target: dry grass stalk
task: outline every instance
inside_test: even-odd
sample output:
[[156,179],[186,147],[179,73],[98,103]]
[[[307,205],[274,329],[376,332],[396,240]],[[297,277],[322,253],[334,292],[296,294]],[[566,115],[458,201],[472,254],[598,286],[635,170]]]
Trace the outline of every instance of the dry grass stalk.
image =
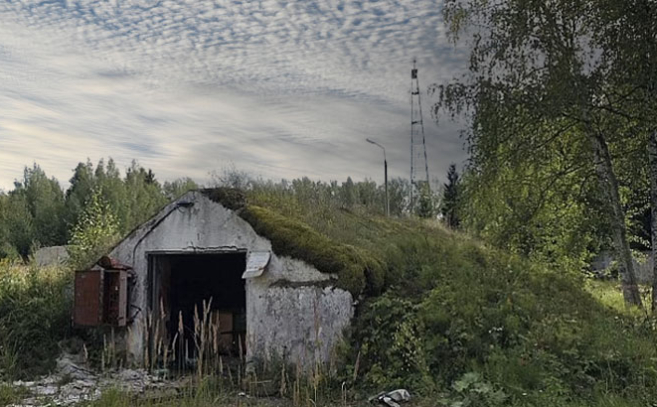
[[215,371],[219,370],[221,359],[219,354],[220,324],[220,320],[215,321],[211,319],[211,324],[212,346],[212,352],[214,363],[214,369]]
[[185,358],[184,349],[187,343],[186,339],[184,337],[184,325],[183,320],[182,311],[179,311],[178,320],[178,330],[177,334],[179,338],[179,348],[178,352],[179,356],[178,367],[178,374],[182,374],[184,367]]
[[202,303],[203,308],[202,313],[202,319],[199,315],[197,306],[194,307],[194,341],[197,353],[197,370],[199,381],[203,374],[205,350],[209,343],[208,339],[209,331],[209,317],[211,309],[212,296],[207,303],[204,299]]
[[360,362],[361,352],[359,351],[357,355],[356,362],[355,362],[353,374],[352,379],[352,383],[355,383],[357,379],[358,371]]
[[[125,352],[126,358],[129,354],[130,356],[130,345],[129,347],[130,342],[131,341],[127,340],[125,342]],[[132,335],[132,330],[130,326],[129,325],[126,329],[126,338],[130,338]],[[127,359],[126,361],[126,366],[127,364]]]
[[106,363],[105,357],[107,344],[106,341],[106,337],[107,336],[103,335],[103,350],[101,353],[101,372],[103,372],[105,371]]
[[295,381],[293,389],[293,404],[295,407],[299,407],[301,403],[301,365],[299,361],[297,361],[296,368],[296,374]]
[[238,349],[240,361],[243,365],[244,361],[244,354],[243,350],[241,334],[240,336],[239,334],[237,338],[238,342]]
[[286,371],[285,367],[285,363],[281,363],[281,381],[279,389],[279,394],[283,397],[285,397],[287,393]]
[[228,371],[229,381],[230,385],[232,386],[234,385],[233,380],[232,370],[228,366],[227,373]]
[[150,361],[151,357],[150,353],[152,352],[152,341],[151,343],[152,337],[152,311],[149,311],[146,317],[146,343],[149,344],[149,351],[144,353],[144,365],[147,369],[150,365]]

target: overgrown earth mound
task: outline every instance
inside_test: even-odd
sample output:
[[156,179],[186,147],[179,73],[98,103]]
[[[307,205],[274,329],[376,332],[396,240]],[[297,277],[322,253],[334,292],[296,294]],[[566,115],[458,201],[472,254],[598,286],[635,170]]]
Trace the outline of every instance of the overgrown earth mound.
[[[395,388],[406,388],[419,397],[421,404],[456,406],[645,406],[657,399],[657,340],[652,319],[638,310],[625,310],[616,283],[592,283],[576,270],[554,270],[508,253],[501,252],[463,234],[452,232],[435,220],[401,219],[370,215],[322,200],[321,196],[303,197],[276,190],[254,189],[244,194],[214,194],[215,199],[230,199],[234,209],[260,233],[271,240],[275,253],[301,258],[324,272],[337,275],[337,285],[350,291],[358,301],[357,314],[348,342],[342,351],[344,363],[327,387],[339,393],[344,386],[366,396]],[[57,356],[58,342],[72,334],[66,329],[70,313],[70,271],[19,266],[7,261],[0,263],[0,380],[10,381],[49,371]]]
[[[480,406],[507,405],[639,405],[657,398],[657,337],[647,316],[621,307],[619,290],[612,284],[592,283],[578,270],[553,270],[514,255],[496,250],[468,236],[447,230],[438,222],[413,219],[387,219],[282,194],[254,191],[249,195],[243,215],[259,232],[272,239],[275,251],[302,257],[322,270],[327,268],[322,262],[334,250],[332,245],[364,255],[346,259],[330,270],[354,285],[346,285],[352,293],[363,296],[351,338],[349,358],[360,386],[374,389],[406,387],[425,394],[445,394],[447,404]],[[358,280],[343,277],[358,275],[357,270],[365,270]]]

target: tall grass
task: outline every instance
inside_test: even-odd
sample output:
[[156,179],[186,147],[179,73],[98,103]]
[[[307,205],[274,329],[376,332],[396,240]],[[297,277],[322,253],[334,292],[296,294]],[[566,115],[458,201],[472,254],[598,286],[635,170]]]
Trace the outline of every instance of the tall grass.
[[59,353],[58,342],[69,335],[71,324],[72,284],[72,272],[63,268],[54,267],[38,268],[34,264],[27,265],[6,260],[0,260],[0,379],[18,379],[46,373],[54,367],[56,358]]
[[[264,359],[247,363],[241,337],[237,337],[232,350],[227,354],[221,343],[221,332],[220,319],[212,316],[212,298],[204,300],[195,308],[190,328],[179,313],[175,319],[178,329],[172,333],[164,329],[169,318],[161,304],[159,312],[151,313],[146,317],[147,341],[150,345],[144,360],[145,366],[152,371],[165,371],[170,379],[176,379],[186,375],[190,382],[181,397],[198,399],[200,391],[204,398],[209,388],[211,395],[242,391],[251,396],[280,396],[289,400],[293,407],[315,406],[323,402],[346,401],[353,398],[350,391],[353,380],[348,387],[345,382],[340,386],[338,371],[338,354],[334,352],[327,364],[320,360],[321,343],[318,339],[308,345],[306,352],[310,363],[303,360]],[[110,342],[105,342],[106,359],[115,361],[118,357],[112,352],[118,347]],[[314,334],[317,339],[322,329],[319,314],[315,312]],[[110,391],[109,399],[115,400],[117,395]],[[190,345],[194,348],[193,359],[189,352]]]

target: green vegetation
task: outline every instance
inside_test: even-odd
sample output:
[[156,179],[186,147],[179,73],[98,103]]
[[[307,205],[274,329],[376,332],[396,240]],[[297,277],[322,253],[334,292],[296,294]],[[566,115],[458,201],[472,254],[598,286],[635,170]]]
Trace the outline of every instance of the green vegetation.
[[[104,392],[100,399],[82,405],[86,407],[204,407],[227,406],[260,407],[297,407],[309,405],[307,403],[299,404],[287,399],[245,396],[238,396],[239,390],[234,387],[227,387],[220,384],[216,377],[207,377],[198,385],[190,385],[182,389],[178,395],[174,396],[161,395],[144,398],[116,389],[110,389]],[[310,405],[325,406],[337,405],[335,403],[324,402]]]
[[[635,405],[657,397],[657,347],[650,319],[644,313],[624,308],[617,284],[586,280],[577,268],[544,266],[521,255],[509,253],[449,229],[436,220],[386,218],[381,215],[367,213],[366,207],[346,208],[340,200],[323,199],[312,193],[254,182],[245,195],[215,189],[214,199],[235,201],[241,216],[272,241],[274,252],[303,259],[324,272],[338,275],[338,285],[357,295],[364,294],[338,376],[329,377],[322,383],[326,401],[339,396],[341,382],[347,382],[349,391],[363,396],[385,389],[404,386],[422,398],[446,405],[523,406]],[[15,378],[49,370],[58,352],[57,342],[68,335],[70,312],[70,272],[57,269],[39,269],[7,261],[2,262],[0,293],[0,332],[11,332],[2,338],[0,359],[3,378]],[[203,405],[223,399],[220,392],[207,392],[202,397],[192,392],[174,403]],[[110,392],[94,405],[133,405],[138,402],[119,392]],[[143,405],[172,405],[174,401],[164,398]]]
[[46,246],[67,244],[81,228],[89,229],[89,212],[92,207],[102,206],[104,218],[111,215],[117,234],[122,236],[149,218],[171,199],[198,186],[187,177],[162,185],[156,180],[152,171],[144,169],[134,161],[122,177],[113,160],[109,159],[106,165],[103,159],[94,167],[91,162],[79,163],[73,171],[74,175],[70,180],[70,186],[64,191],[56,179],[47,177],[44,171],[36,164],[25,168],[23,179],[15,182],[15,188],[7,192],[0,191],[0,258],[10,257],[27,259],[33,249]]
[[444,184],[443,196],[440,209],[444,220],[447,225],[452,228],[457,229],[460,223],[458,211],[461,204],[460,200],[461,198],[459,192],[460,188],[459,175],[456,169],[456,164],[451,164],[447,173],[447,183]]
[[211,200],[220,204],[229,209],[234,210],[242,209],[245,205],[245,194],[241,189],[224,187],[222,188],[215,188],[203,189],[202,192]]
[[[464,219],[468,229],[526,255],[557,263],[582,261],[599,247],[614,248],[625,300],[635,306],[642,307],[630,249],[650,246],[657,253],[657,182],[650,182],[657,174],[657,135],[654,118],[657,111],[655,74],[657,59],[655,48],[656,26],[652,23],[657,13],[654,3],[643,0],[625,2],[578,0],[557,0],[552,2],[505,0],[493,4],[477,0],[447,1],[443,11],[451,39],[458,43],[464,36],[471,38],[468,71],[450,83],[436,86],[439,99],[434,108],[455,115],[466,115],[470,125],[465,129],[470,155],[470,167],[465,175],[466,205]],[[642,217],[641,228],[652,229],[652,233],[638,233],[637,222]],[[648,208],[652,209],[653,224],[646,222]],[[657,309],[657,281],[652,303]]]
[[[385,294],[368,298],[361,307],[352,335],[349,363],[352,369],[358,361],[357,388],[374,392],[382,388],[408,387],[427,396],[443,393],[447,400],[474,403],[469,405],[601,405],[602,400],[631,403],[652,400],[657,394],[655,335],[645,314],[625,309],[617,286],[586,280],[578,269],[555,269],[532,262],[518,255],[508,254],[430,221],[385,219],[379,216],[368,216],[328,206],[304,205],[303,198],[258,190],[248,194],[247,212],[257,212],[259,217],[269,220],[269,228],[281,224],[282,237],[251,220],[260,232],[272,236],[274,250],[292,254],[299,250],[316,250],[335,241],[367,251],[384,266]],[[476,394],[487,399],[471,401]],[[305,226],[306,222],[315,224],[311,229]],[[490,395],[480,395],[484,388]]]
[[70,257],[69,262],[72,267],[79,269],[83,269],[90,266],[109,250],[115,242],[119,240],[118,228],[118,224],[109,206],[106,202],[101,201],[102,190],[93,191],[89,201],[80,216],[72,231],[72,235],[69,243],[68,250]]
[[[462,192],[470,201],[454,200],[465,231],[482,224],[477,241],[464,232],[455,232],[437,220],[413,218],[384,218],[376,184],[347,182],[342,185],[302,180],[276,184],[257,180],[232,179],[247,186],[246,192],[228,188],[203,190],[211,198],[235,210],[261,234],[271,240],[275,253],[302,259],[324,272],[337,275],[336,285],[350,291],[359,301],[357,316],[337,373],[306,381],[321,389],[321,398],[311,392],[291,401],[299,405],[307,399],[320,404],[342,399],[342,382],[351,400],[396,387],[405,387],[420,397],[420,404],[454,406],[624,406],[643,405],[657,396],[657,337],[653,317],[644,311],[624,308],[619,282],[603,282],[586,279],[581,268],[592,247],[600,247],[608,229],[593,216],[578,219],[595,200],[583,200],[574,206],[560,206],[581,190],[592,199],[596,197],[595,187],[570,192],[571,179],[560,184],[568,194],[551,193],[526,225],[521,216],[495,223],[494,219],[507,213],[503,197],[491,194],[495,212],[485,213],[483,194],[473,199],[474,174],[466,172]],[[40,269],[20,262],[8,257],[0,263],[0,373],[3,379],[26,377],[51,370],[61,341],[70,335],[71,269]],[[82,255],[96,256],[111,236],[124,232],[117,210],[103,187],[96,185],[90,191],[73,227],[65,232]],[[222,388],[197,387],[175,399],[138,400],[118,391],[107,392],[94,406],[148,405],[207,405],[233,401]],[[518,208],[530,209],[534,186],[526,190],[507,190],[519,196]],[[533,170],[523,165],[527,172],[549,177],[553,169]],[[582,229],[569,230],[567,223],[553,222],[558,215]],[[514,180],[520,172],[497,172]],[[5,388],[2,398],[18,397]],[[2,202],[15,202],[11,192]],[[563,212],[550,213],[549,208],[563,208]],[[491,184],[487,194],[502,186]],[[13,247],[13,236],[3,247]],[[483,206],[468,209],[478,201]],[[505,240],[503,230],[512,232]],[[144,185],[150,176],[144,171]]]
[[272,243],[272,247],[275,253],[303,260],[316,267],[319,271],[338,275],[338,281],[336,285],[350,292],[356,297],[361,293],[365,291],[370,294],[377,294],[383,288],[385,270],[383,264],[364,249],[360,249],[351,245],[337,243],[315,231],[302,222],[281,215],[268,209],[254,205],[250,205],[240,212],[240,216],[247,220],[253,227],[257,233],[269,239]]
[[[271,240],[276,253],[303,259],[323,272],[337,275],[336,284],[361,299],[357,316],[337,375],[325,375],[321,380],[322,397],[312,399],[319,403],[341,398],[341,383],[345,383],[351,400],[356,394],[358,399],[384,389],[404,386],[420,397],[421,404],[475,406],[546,406],[641,405],[657,396],[657,349],[652,316],[636,309],[625,309],[617,282],[602,282],[585,279],[576,261],[540,262],[520,251],[506,251],[448,228],[438,221],[413,218],[387,218],[365,205],[353,203],[350,209],[340,194],[352,187],[336,188],[338,196],[330,192],[330,184],[300,180],[286,185],[250,180],[247,192],[224,189],[205,190],[212,199],[229,204],[261,234]],[[0,374],[6,379],[30,376],[52,369],[60,341],[69,335],[71,272],[63,269],[40,269],[4,259],[0,267]],[[117,391],[109,392],[93,405],[203,405],[232,400],[216,389],[204,392],[191,391],[180,398],[143,401]],[[73,229],[73,237],[87,229],[89,237],[98,236],[94,227],[109,231],[100,220],[112,218],[110,205],[97,201],[103,192],[94,190],[87,206],[81,213],[79,225],[90,225]]]
[[0,405],[5,406],[20,402],[24,398],[27,396],[27,392],[23,387],[19,387],[13,386],[6,384],[0,384]]
[[70,327],[72,296],[71,284],[72,276],[69,270],[61,268],[38,268],[32,264],[27,266],[6,260],[0,260],[0,380],[27,378],[47,373],[53,368],[60,351],[57,343],[68,335]]

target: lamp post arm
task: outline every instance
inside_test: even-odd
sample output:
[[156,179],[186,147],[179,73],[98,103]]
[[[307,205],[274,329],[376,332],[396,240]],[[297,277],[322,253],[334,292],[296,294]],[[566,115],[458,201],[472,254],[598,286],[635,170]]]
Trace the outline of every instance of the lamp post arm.
[[387,161],[387,157],[385,148],[380,144],[366,137],[366,141],[379,147],[383,150],[384,160],[384,174],[385,196],[385,212],[387,217],[391,216],[390,215],[389,201],[388,192],[388,178]]

